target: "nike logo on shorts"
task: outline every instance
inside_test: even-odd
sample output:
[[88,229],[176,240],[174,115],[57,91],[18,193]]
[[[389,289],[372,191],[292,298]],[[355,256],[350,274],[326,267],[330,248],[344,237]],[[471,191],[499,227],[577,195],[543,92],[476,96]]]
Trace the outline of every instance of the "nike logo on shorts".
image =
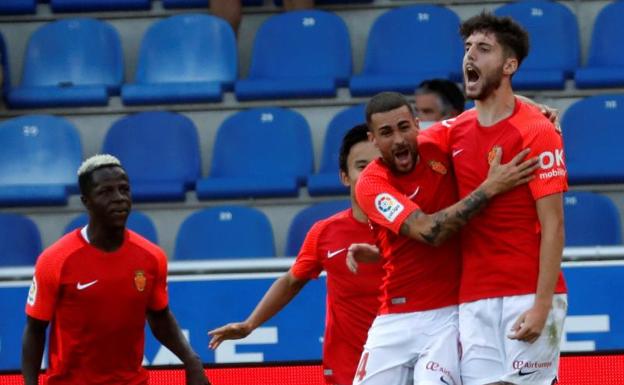
[[529,371],[527,371],[523,372],[523,368],[522,368],[518,371],[518,375],[521,376],[523,376],[530,375],[537,372],[537,370]]
[[83,284],[82,285],[79,281],[76,286],[77,290],[83,290],[97,283],[98,281],[99,280],[94,280],[94,281]]
[[346,248],[343,248],[336,251],[332,252],[328,250],[327,253],[327,258],[329,259],[346,250]]

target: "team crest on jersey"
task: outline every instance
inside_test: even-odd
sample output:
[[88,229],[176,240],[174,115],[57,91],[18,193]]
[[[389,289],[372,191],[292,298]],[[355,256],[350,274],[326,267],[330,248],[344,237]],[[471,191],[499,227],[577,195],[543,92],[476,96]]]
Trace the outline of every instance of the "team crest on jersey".
[[403,211],[404,207],[398,200],[391,195],[387,193],[380,193],[375,199],[375,206],[379,213],[385,217],[389,222],[393,222],[399,214]]
[[34,306],[35,304],[37,292],[37,282],[35,277],[33,277],[33,280],[30,287],[27,299],[27,304],[31,306]]
[[488,153],[487,160],[489,165],[491,165],[496,155],[496,152],[497,148],[501,148],[498,146],[493,146]]
[[432,170],[440,174],[445,175],[447,174],[447,170],[446,166],[442,163],[438,161],[432,160],[429,161],[429,165],[432,169]]
[[135,270],[134,283],[136,288],[139,292],[143,292],[145,290],[147,279],[143,270],[137,270],[136,272]]

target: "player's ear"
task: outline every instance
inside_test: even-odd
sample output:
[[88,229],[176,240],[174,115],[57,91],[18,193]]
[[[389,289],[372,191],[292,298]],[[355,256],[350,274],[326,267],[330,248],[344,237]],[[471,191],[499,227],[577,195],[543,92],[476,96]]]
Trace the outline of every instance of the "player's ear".
[[508,57],[505,61],[504,65],[503,66],[503,71],[504,75],[512,76],[517,70],[518,68],[518,61],[516,58],[512,57]]
[[350,183],[351,181],[347,173],[341,170],[340,170],[339,174],[341,182],[345,187],[350,187]]

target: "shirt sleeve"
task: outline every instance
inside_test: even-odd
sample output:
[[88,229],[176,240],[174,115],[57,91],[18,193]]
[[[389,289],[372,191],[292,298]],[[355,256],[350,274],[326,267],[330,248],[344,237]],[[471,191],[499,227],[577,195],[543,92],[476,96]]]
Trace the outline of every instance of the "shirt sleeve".
[[529,187],[533,197],[536,200],[546,196],[567,191],[568,190],[567,173],[563,145],[561,136],[550,122],[542,122],[534,129],[530,131],[530,135],[525,142],[525,146],[531,149],[530,157],[539,157],[539,163],[540,167],[536,170],[534,179],[529,182]]
[[420,207],[413,202],[391,185],[388,180],[381,176],[370,173],[365,173],[360,175],[356,188],[356,199],[361,208],[372,222],[389,229],[398,235],[401,226],[407,217]]
[[149,305],[149,309],[156,311],[164,309],[168,304],[167,277],[167,258],[162,250],[159,250],[155,253],[157,262],[157,275],[155,279],[154,287]]
[[27,315],[40,320],[49,321],[52,319],[56,305],[60,286],[60,275],[62,262],[57,259],[49,252],[44,252],[38,259],[35,267],[35,271],[27,299],[25,311]]
[[318,242],[323,226],[322,222],[316,222],[311,228],[307,234],[297,257],[291,269],[291,273],[298,279],[315,279],[319,276],[323,269],[321,259],[318,248]]

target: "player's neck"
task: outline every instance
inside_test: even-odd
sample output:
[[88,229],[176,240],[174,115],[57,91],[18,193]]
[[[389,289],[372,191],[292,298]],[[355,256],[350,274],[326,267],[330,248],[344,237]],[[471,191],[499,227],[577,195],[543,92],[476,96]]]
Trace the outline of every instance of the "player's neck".
[[361,223],[367,223],[368,219],[366,215],[360,207],[357,202],[354,196],[352,196],[351,199],[352,214],[356,221],[360,222]]
[[107,227],[99,223],[90,220],[87,230],[88,239],[91,246],[106,252],[113,252],[120,248],[123,243],[125,228],[116,228]]
[[476,108],[478,113],[478,120],[480,125],[486,127],[491,126],[507,118],[513,114],[515,107],[515,97],[512,89],[510,85],[501,84],[501,86],[495,90],[485,99],[475,101]]

